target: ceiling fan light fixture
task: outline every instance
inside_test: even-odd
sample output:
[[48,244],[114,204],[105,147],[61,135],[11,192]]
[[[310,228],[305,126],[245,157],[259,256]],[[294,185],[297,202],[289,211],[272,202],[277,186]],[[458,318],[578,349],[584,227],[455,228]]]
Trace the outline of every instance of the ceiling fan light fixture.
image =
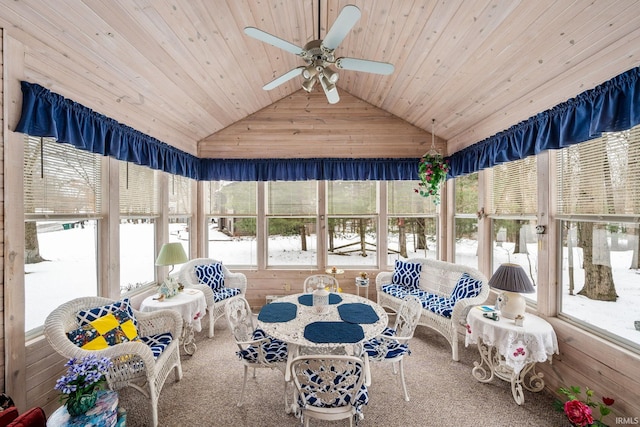
[[303,69],[302,74],[305,79],[310,80],[316,77],[319,72],[319,71],[315,65],[316,64],[311,64],[309,65]]
[[305,80],[302,84],[302,88],[307,92],[311,92],[313,89],[317,80],[318,79],[312,78],[314,79],[309,79]]
[[326,78],[329,83],[334,84],[338,81],[339,75],[336,71],[331,70],[328,66],[323,69],[323,74]]

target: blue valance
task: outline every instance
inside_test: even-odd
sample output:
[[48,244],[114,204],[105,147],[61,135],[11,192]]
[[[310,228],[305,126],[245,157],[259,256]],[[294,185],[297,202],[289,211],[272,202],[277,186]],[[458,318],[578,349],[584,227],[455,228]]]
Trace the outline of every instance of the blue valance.
[[450,164],[449,178],[471,173],[506,162],[520,159],[551,149],[558,149],[599,137],[601,133],[626,130],[640,123],[640,67],[630,70],[553,108],[540,113],[506,130],[457,152],[449,156]]
[[22,112],[16,131],[39,137],[50,137],[62,143],[68,143],[80,149],[165,171],[170,173],[197,179],[199,178],[200,162],[198,158],[142,133],[50,91],[42,86],[21,81],[23,97]]
[[418,159],[414,158],[384,159],[369,159],[353,158],[347,159],[315,158],[306,159],[202,159],[202,180],[262,181],[341,180],[418,180],[417,165]]
[[77,148],[179,175],[199,180],[262,181],[289,180],[417,180],[417,159],[257,159],[201,159],[180,150],[63,97],[39,85],[22,81],[23,99],[22,114],[15,131],[39,137],[50,137],[61,143],[69,143]]

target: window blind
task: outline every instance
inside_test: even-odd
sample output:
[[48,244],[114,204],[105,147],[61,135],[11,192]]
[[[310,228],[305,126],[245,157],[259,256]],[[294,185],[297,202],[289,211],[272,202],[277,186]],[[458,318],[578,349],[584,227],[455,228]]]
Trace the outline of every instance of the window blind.
[[120,216],[157,216],[160,214],[159,191],[159,185],[156,176],[158,172],[148,167],[126,162],[120,162],[120,177],[119,181],[120,193]]
[[[411,214],[426,215],[432,215],[437,213],[437,206],[430,197],[425,198],[414,191],[419,188],[419,181],[387,181],[387,211],[389,215],[407,215]],[[385,183],[381,183],[383,186]]]
[[205,213],[208,215],[257,215],[257,182],[251,182],[209,181],[205,183],[206,204]]
[[281,181],[277,182],[267,182],[267,213],[270,215],[283,215],[287,216],[300,215],[316,215],[318,203],[317,202],[318,198],[317,181]]
[[478,209],[478,173],[477,172],[470,174],[461,176],[455,178],[455,212],[458,214],[475,214]]
[[189,179],[189,178],[178,175],[169,174],[168,179],[168,197],[169,215],[177,216],[178,215],[186,215],[188,216],[192,214],[191,203],[191,189],[193,180]]
[[563,214],[627,215],[640,213],[640,125],[626,131],[605,133],[599,138],[557,151],[557,180],[558,213]]
[[537,202],[537,159],[534,155],[520,160],[510,162],[492,167],[492,206],[491,213],[495,215],[515,215],[534,214],[538,211]]
[[80,150],[68,144],[61,144],[50,138],[42,138],[31,136],[25,136],[24,157],[24,203],[25,217],[39,217],[51,215],[79,215],[94,216],[100,214],[101,198],[101,156],[86,151]]

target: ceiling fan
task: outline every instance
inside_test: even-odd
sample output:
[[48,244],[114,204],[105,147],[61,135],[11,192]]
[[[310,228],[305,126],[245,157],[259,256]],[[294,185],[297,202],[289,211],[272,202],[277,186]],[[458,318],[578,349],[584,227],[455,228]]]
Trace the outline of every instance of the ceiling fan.
[[[320,33],[317,40],[310,41],[302,48],[254,27],[245,27],[244,32],[249,36],[299,56],[305,61],[306,65],[297,67],[280,76],[263,86],[263,90],[271,90],[301,74],[304,79],[302,86],[307,92],[311,92],[315,85],[319,81],[325,93],[329,103],[334,104],[340,100],[335,84],[339,77],[338,72],[331,68],[332,65],[339,69],[359,71],[384,75],[390,75],[394,70],[394,66],[389,63],[346,57],[335,58],[334,51],[361,17],[360,9],[353,5],[348,5],[343,8],[332,26],[327,33],[324,39],[320,39]],[[320,24],[317,31],[320,32]]]

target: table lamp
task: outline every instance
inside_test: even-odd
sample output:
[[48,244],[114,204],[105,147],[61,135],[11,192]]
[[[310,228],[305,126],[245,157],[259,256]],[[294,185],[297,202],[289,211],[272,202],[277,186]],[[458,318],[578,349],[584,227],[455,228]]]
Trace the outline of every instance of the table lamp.
[[522,293],[534,293],[535,290],[529,278],[520,265],[511,263],[504,263],[498,268],[489,281],[489,287],[503,291],[498,295],[497,306],[503,316],[510,319],[514,319],[519,315],[524,317],[526,306],[526,302]]
[[185,263],[188,259],[181,242],[174,242],[172,243],[165,243],[162,247],[155,263],[158,266],[171,266],[166,278],[160,286],[160,294],[167,298],[174,296],[178,293],[178,284],[176,279],[170,276],[170,275],[174,268],[175,264],[180,264]]

